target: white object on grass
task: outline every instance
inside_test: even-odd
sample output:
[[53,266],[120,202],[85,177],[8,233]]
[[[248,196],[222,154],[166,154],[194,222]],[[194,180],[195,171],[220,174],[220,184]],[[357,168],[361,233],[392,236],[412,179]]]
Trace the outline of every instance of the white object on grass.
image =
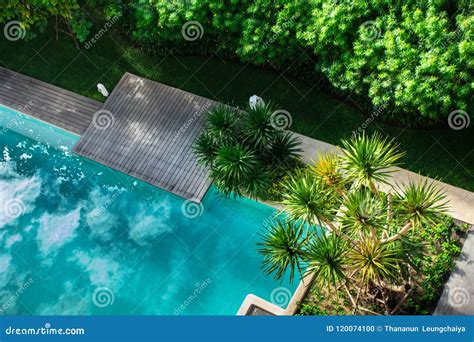
[[262,98],[256,95],[254,95],[249,98],[249,102],[250,108],[254,109],[258,106],[256,105],[264,105],[264,102]]
[[97,87],[98,91],[105,97],[108,97],[109,93],[103,84],[99,83],[98,82]]

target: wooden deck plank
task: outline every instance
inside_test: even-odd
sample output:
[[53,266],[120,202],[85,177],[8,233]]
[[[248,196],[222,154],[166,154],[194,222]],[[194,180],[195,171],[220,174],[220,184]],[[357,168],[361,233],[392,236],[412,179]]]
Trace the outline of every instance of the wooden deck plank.
[[102,103],[55,86],[18,73],[4,68],[0,68],[0,104],[8,107],[76,134],[81,135],[89,125],[95,112],[102,108]]
[[[192,149],[193,142],[202,129],[204,112],[216,105],[214,101],[174,88],[130,74],[126,72],[101,109],[109,111],[114,115],[114,124],[105,130],[98,129],[91,123],[74,148],[74,152],[149,183],[187,199],[200,202],[210,186],[208,171],[199,165]],[[197,112],[202,108],[202,113]]]

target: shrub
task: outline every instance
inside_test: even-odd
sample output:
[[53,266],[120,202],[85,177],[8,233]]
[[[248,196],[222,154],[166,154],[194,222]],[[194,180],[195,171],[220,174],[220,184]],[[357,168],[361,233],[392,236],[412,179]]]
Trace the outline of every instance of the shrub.
[[275,109],[272,104],[261,104],[253,108],[249,108],[244,112],[222,105],[215,107],[208,113],[205,130],[195,141],[194,148],[200,162],[211,170],[211,177],[220,191],[227,195],[241,196],[245,195],[255,198],[267,199],[271,198],[272,188],[271,184],[275,183],[298,166],[300,143],[290,132],[286,132],[274,127],[273,116]]
[[[468,0],[456,2],[410,1],[403,3],[395,1],[381,2],[354,1],[336,3],[324,0],[271,1],[267,0],[228,2],[213,0],[201,0],[180,2],[157,0],[150,1],[134,0],[140,5],[135,12],[134,37],[155,47],[175,47],[183,53],[204,46],[213,53],[217,50],[233,54],[241,59],[259,65],[270,65],[277,68],[297,68],[301,74],[306,74],[310,64],[316,75],[324,74],[335,88],[343,92],[348,91],[370,99],[373,105],[385,108],[381,115],[407,124],[426,123],[446,118],[451,111],[459,109],[466,110],[473,92],[474,46],[472,42],[474,31],[474,16]],[[181,35],[182,26],[189,21],[197,21],[203,26],[203,39],[192,42],[185,41]]]

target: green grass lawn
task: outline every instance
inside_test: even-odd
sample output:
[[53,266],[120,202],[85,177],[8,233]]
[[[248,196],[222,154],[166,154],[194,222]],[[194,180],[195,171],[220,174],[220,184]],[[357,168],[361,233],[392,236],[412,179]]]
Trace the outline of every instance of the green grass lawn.
[[[223,102],[238,105],[246,104],[250,95],[256,94],[267,100],[272,100],[291,113],[293,120],[292,130],[332,144],[338,144],[341,138],[347,138],[364,123],[370,113],[362,113],[349,97],[343,101],[329,96],[306,83],[296,80],[288,75],[266,69],[224,60],[219,57],[187,56],[154,56],[132,47],[130,42],[118,33],[111,30],[89,49],[77,50],[69,37],[62,35],[57,42],[53,31],[49,31],[28,42],[21,41],[11,42],[0,36],[0,65],[19,72],[93,98],[103,101],[105,99],[96,91],[96,83],[101,82],[111,91],[126,71]],[[407,153],[403,167],[428,176],[439,178],[448,183],[473,191],[474,187],[474,122],[466,129],[457,131],[449,129],[420,131],[391,126],[376,120],[368,125],[367,131],[379,131],[396,139]]]

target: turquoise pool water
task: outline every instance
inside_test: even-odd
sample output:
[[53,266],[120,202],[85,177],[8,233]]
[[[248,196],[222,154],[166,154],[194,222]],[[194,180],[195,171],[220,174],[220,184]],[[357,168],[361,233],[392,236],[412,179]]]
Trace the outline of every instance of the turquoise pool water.
[[7,108],[0,106],[0,314],[141,315],[210,315],[235,314],[247,294],[252,293],[285,307],[297,284],[277,283],[261,272],[261,258],[255,250],[262,223],[272,217],[274,209],[248,200],[225,199],[212,188],[206,196],[202,206],[195,206],[178,197],[106,167],[72,154],[71,150],[78,137]]

